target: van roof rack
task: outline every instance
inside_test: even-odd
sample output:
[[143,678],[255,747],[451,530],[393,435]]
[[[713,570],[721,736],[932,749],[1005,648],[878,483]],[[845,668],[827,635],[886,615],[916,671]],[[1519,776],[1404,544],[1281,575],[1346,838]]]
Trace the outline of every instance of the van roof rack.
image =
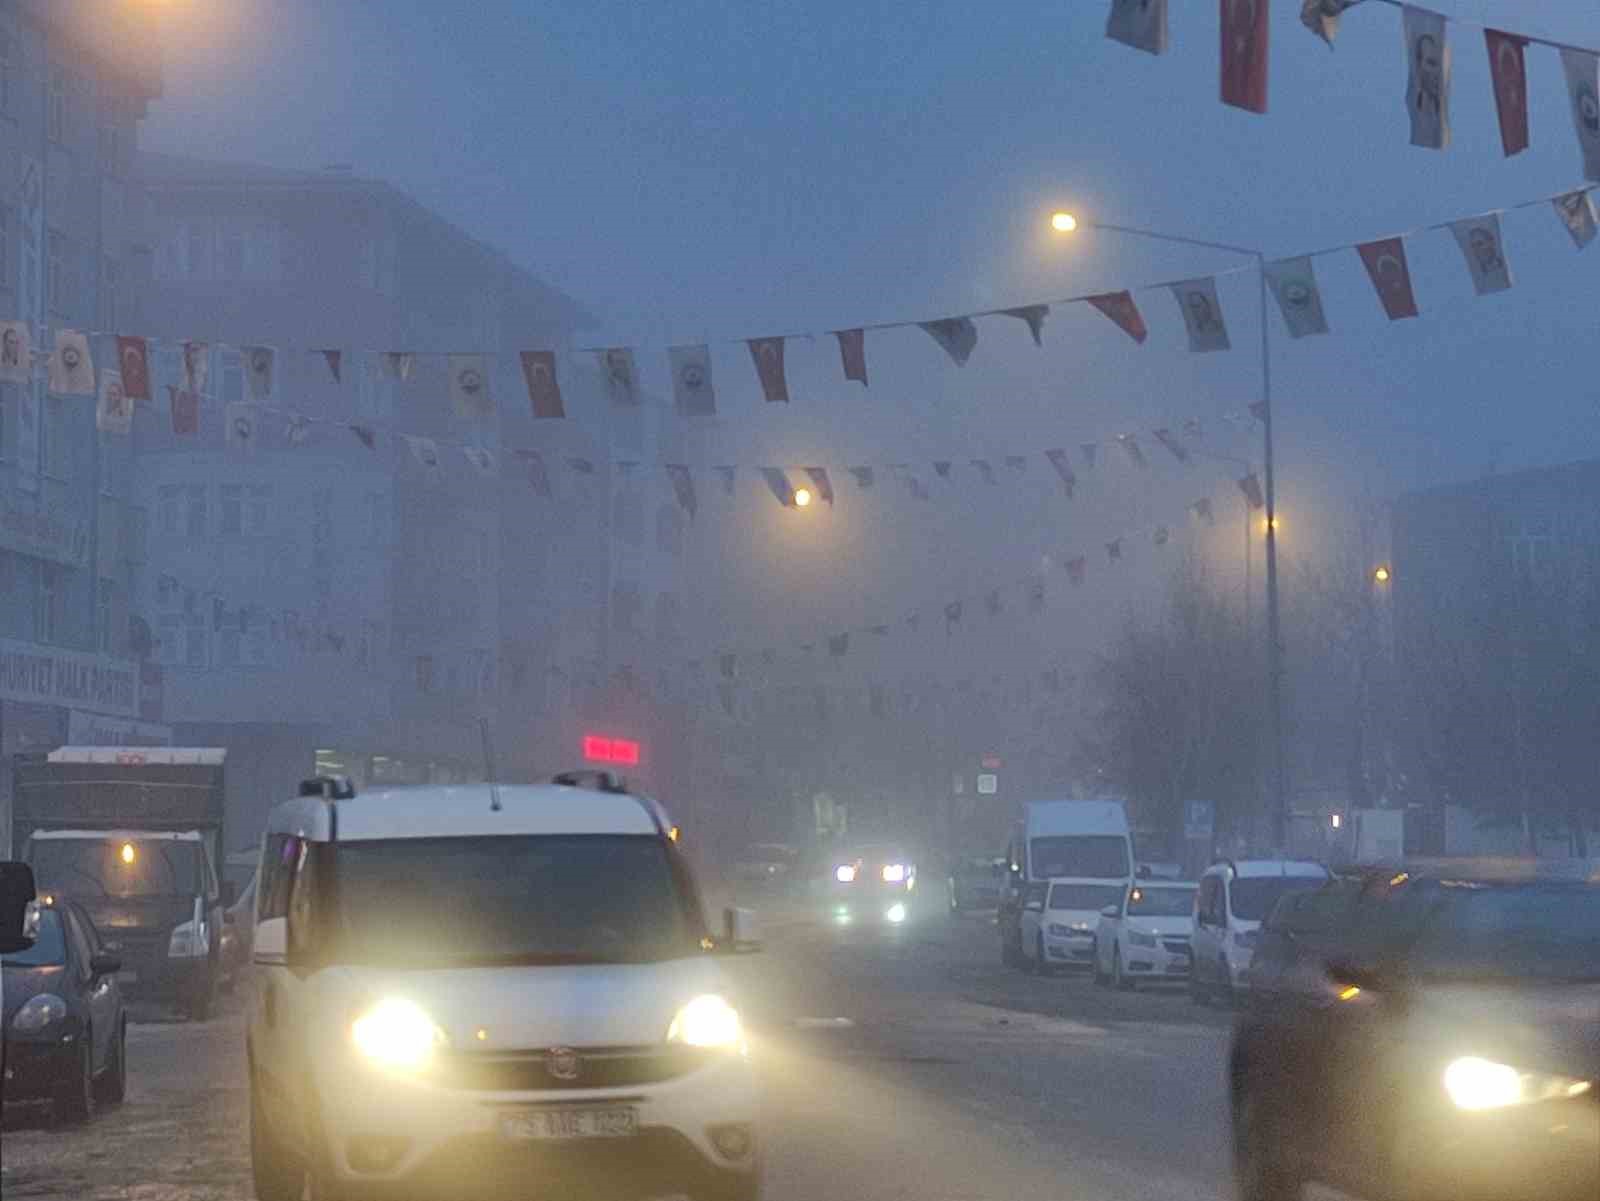
[[339,775],[321,775],[304,779],[300,782],[298,796],[303,797],[320,797],[327,800],[345,800],[353,798],[356,794],[353,782],[349,776]]
[[553,783],[560,786],[579,788],[587,788],[597,791],[620,795],[630,795],[625,781],[612,772],[600,770],[580,769],[556,774],[552,779]]

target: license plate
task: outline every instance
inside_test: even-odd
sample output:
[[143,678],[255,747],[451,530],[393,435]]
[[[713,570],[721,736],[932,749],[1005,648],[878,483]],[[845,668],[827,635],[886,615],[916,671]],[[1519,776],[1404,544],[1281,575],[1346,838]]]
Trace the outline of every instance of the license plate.
[[567,1107],[545,1107],[511,1111],[502,1114],[500,1122],[503,1135],[509,1139],[541,1141],[631,1137],[637,1134],[637,1110],[631,1107],[608,1106],[583,1108]]

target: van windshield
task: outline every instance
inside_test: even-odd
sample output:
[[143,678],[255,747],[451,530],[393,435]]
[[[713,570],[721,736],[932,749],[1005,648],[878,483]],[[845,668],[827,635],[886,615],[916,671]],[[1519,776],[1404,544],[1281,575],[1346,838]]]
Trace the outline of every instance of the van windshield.
[[1126,879],[1131,874],[1127,839],[1119,835],[1068,835],[1032,838],[1030,842],[1031,876],[1036,879],[1059,877],[1102,879]]
[[328,925],[334,958],[342,962],[428,965],[652,962],[697,953],[704,930],[660,840],[650,835],[469,837],[343,842],[336,844],[334,897],[336,913]]
[[191,896],[201,890],[201,859],[199,842],[165,839],[111,838],[35,838],[28,856],[39,886],[76,894],[79,899]]

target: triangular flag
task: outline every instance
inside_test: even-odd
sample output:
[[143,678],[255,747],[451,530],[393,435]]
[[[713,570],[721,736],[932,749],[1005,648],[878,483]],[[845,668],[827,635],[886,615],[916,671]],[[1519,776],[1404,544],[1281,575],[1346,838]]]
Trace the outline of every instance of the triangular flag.
[[1088,468],[1092,469],[1096,465],[1098,448],[1098,444],[1091,442],[1081,444],[1080,448]]
[[184,341],[182,348],[182,358],[184,377],[183,387],[188,391],[197,395],[205,392],[209,374],[210,348],[208,343],[197,341]]
[[749,339],[747,343],[767,403],[788,403],[789,399],[784,362],[785,339],[781,336]]
[[1108,561],[1116,561],[1122,559],[1122,538],[1119,537],[1110,541],[1105,544],[1108,557]]
[[521,351],[519,356],[532,414],[535,419],[560,419],[565,417],[564,403],[557,375],[555,352],[548,350]]
[[1221,82],[1220,91],[1222,103],[1260,114],[1267,112],[1268,35],[1268,0],[1221,0]]
[[1073,496],[1076,483],[1076,477],[1068,459],[1067,453],[1063,448],[1045,449],[1044,454],[1056,472],[1063,492],[1070,498]]
[[1195,502],[1192,508],[1196,516],[1208,525],[1215,525],[1214,509],[1210,498],[1202,498]]
[[118,335],[116,343],[122,391],[129,400],[152,401],[147,341],[142,337]]
[[1412,287],[1404,244],[1401,236],[1358,245],[1357,249],[1387,315],[1392,320],[1417,317],[1418,311]]
[[437,472],[440,465],[438,446],[433,439],[410,435],[402,435],[411,453],[417,462],[431,473]]
[[1027,465],[1027,458],[1023,455],[1007,455],[1004,460],[1005,466],[1019,475],[1025,473]]
[[194,392],[171,385],[167,385],[171,414],[172,433],[181,436],[192,436],[198,433],[199,421],[198,398]]
[[1087,563],[1086,557],[1078,556],[1066,561],[1064,565],[1068,575],[1070,583],[1074,586],[1081,586],[1085,579]]
[[1485,29],[1485,36],[1504,155],[1509,157],[1526,150],[1529,144],[1529,132],[1525,59],[1526,38],[1492,29]]
[[669,364],[672,375],[676,411],[680,416],[699,417],[715,415],[716,407],[709,349],[703,344],[669,347]]
[[1183,447],[1168,428],[1158,428],[1153,431],[1155,438],[1172,453],[1179,462],[1187,462],[1189,458],[1189,451]]
[[101,371],[95,415],[96,428],[102,432],[123,436],[130,436],[133,408],[133,400],[125,393],[121,373],[113,371]]
[[1461,250],[1473,282],[1476,294],[1482,295],[1511,289],[1512,280],[1501,237],[1501,228],[1498,215],[1491,213],[1453,222],[1450,227]]
[[734,496],[737,467],[732,465],[715,466],[713,469],[719,476],[725,495]]
[[494,407],[486,357],[479,354],[448,355],[451,395],[456,415],[465,420],[481,420],[491,417]]
[[785,473],[781,468],[773,467],[762,467],[760,469],[767,484],[772,493],[782,506],[789,507],[794,505],[794,491]]
[[977,343],[977,327],[970,317],[963,316],[918,323],[921,328],[942,347],[957,366],[964,366],[968,360]]
[[847,653],[850,640],[849,632],[828,637],[828,649],[831,657],[842,657]]
[[971,459],[971,465],[978,473],[983,482],[993,486],[997,481],[992,464],[986,459]]
[[923,481],[915,475],[907,476],[907,483],[908,489],[913,498],[922,501],[930,500],[929,490]]
[[593,476],[596,472],[596,467],[594,462],[588,458],[572,456],[565,459],[570,470],[578,474],[586,476]]
[[352,424],[348,428],[361,442],[366,449],[371,450],[375,449],[376,443],[376,430],[369,426],[357,424]]
[[1258,477],[1253,472],[1238,480],[1239,486],[1249,506],[1252,510],[1264,509],[1265,501]]
[[257,434],[257,415],[253,405],[245,403],[232,403],[227,406],[225,433],[225,443],[230,448],[248,452],[254,448]]
[[858,466],[846,468],[854,478],[859,488],[863,490],[872,488],[874,483],[874,469],[870,466]]
[[494,454],[486,448],[472,446],[462,447],[464,457],[482,476],[493,477],[496,473]]
[[1136,436],[1131,434],[1117,435],[1117,440],[1123,447],[1133,465],[1140,468],[1147,467],[1147,462],[1139,445]]
[[29,324],[23,321],[0,321],[0,381],[25,385],[30,384],[32,377],[31,336]]
[[1569,106],[1580,151],[1584,179],[1600,181],[1600,96],[1597,92],[1597,65],[1600,61],[1593,52],[1564,48],[1560,51],[1569,98]]
[[854,329],[834,331],[840,349],[843,371],[846,379],[859,382],[866,387],[868,382],[864,348],[864,329]]
[[1086,301],[1111,320],[1137,343],[1144,344],[1148,335],[1147,327],[1130,292],[1122,291],[1085,297]]
[[1001,314],[1019,319],[1025,322],[1036,346],[1042,346],[1042,326],[1049,312],[1049,306],[1044,304],[1037,304],[1001,310]]
[[544,498],[550,498],[553,494],[547,467],[543,456],[539,451],[524,449],[516,452],[527,464],[530,487],[535,494]]
[[941,478],[949,478],[952,468],[952,461],[944,460],[946,461],[934,461],[932,465],[936,474]]
[[84,333],[69,329],[58,329],[55,333],[55,347],[49,362],[48,390],[57,395],[96,396],[96,378],[87,338]]
[[1196,353],[1229,350],[1230,344],[1217,293],[1214,276],[1173,283],[1170,288],[1181,310],[1187,330],[1190,350]]
[[337,349],[322,349],[318,352],[323,356],[333,381],[337,384],[342,383],[342,352]]
[[299,412],[291,412],[286,415],[285,438],[291,446],[300,446],[305,444],[309,439],[312,424],[309,418]]
[[1301,256],[1268,263],[1263,268],[1270,289],[1277,303],[1291,338],[1327,334],[1329,328],[1310,256]]
[[1166,53],[1168,45],[1168,0],[1112,0],[1106,26],[1106,37],[1142,51],[1157,55]]
[[636,367],[632,349],[624,347],[613,347],[600,350],[596,355],[599,367],[605,378],[608,397],[612,406],[627,407],[639,406],[641,400]]
[[1444,17],[1439,13],[1408,5],[1402,5],[1403,28],[1408,68],[1406,99],[1410,125],[1411,145],[1442,150],[1449,144],[1451,133],[1449,112],[1451,72],[1451,60]]
[[404,382],[409,380],[413,371],[415,355],[411,352],[401,351],[392,351],[383,353],[383,362],[386,375],[393,380]]
[[1304,25],[1331,47],[1339,29],[1341,12],[1360,0],[1302,0],[1301,19]]
[[806,467],[802,469],[810,479],[817,496],[831,506],[835,500],[834,493],[827,470],[822,467]]
[[1553,206],[1577,248],[1582,249],[1594,239],[1597,231],[1597,217],[1591,194],[1587,189],[1581,189],[1553,198]]
[[244,346],[241,351],[247,375],[250,395],[257,401],[270,399],[275,390],[275,351],[270,346]]
[[675,497],[680,507],[693,519],[697,516],[697,500],[692,475],[688,466],[680,464],[666,464],[665,470],[674,492]]

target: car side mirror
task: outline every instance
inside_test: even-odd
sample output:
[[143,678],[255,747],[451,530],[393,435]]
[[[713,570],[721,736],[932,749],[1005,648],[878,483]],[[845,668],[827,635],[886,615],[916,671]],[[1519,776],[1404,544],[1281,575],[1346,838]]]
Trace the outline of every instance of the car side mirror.
[[231,908],[238,901],[238,889],[236,883],[230,880],[224,880],[221,885],[221,904],[224,909]]
[[1101,911],[1101,916],[1110,919],[1115,919],[1120,916],[1120,907],[1114,904],[1105,906]]
[[22,951],[32,946],[37,936],[39,917],[34,876],[30,865],[19,861],[0,861],[0,953]]
[[95,977],[102,977],[114,975],[121,970],[121,958],[117,955],[106,951],[102,951],[92,956],[89,963],[91,974]]
[[758,933],[755,913],[748,908],[729,907],[724,910],[724,933],[721,949],[729,953],[739,954],[754,953],[762,949]]
[[1028,900],[1024,906],[1025,910],[1031,912],[1042,913],[1045,907],[1042,900]]

